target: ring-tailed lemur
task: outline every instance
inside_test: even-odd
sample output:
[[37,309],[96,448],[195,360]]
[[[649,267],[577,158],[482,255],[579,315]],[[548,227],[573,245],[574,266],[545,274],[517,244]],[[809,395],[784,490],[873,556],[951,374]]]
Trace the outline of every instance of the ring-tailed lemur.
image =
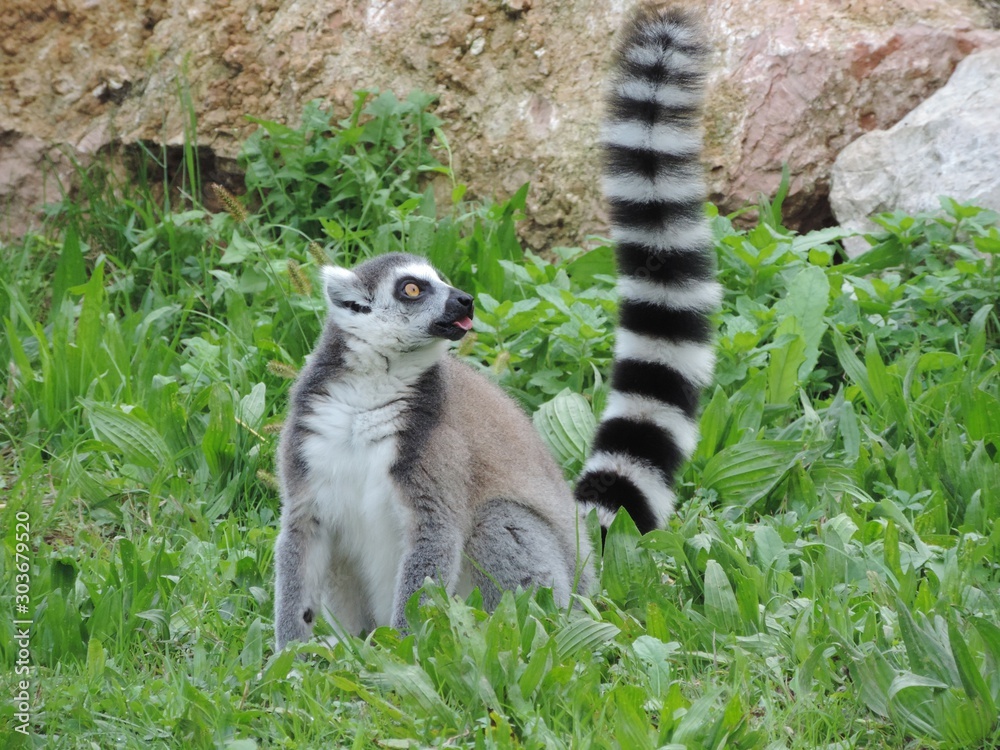
[[722,301],[722,289],[715,279],[710,229],[703,208],[707,195],[700,159],[702,145],[701,112],[708,47],[696,24],[682,12],[641,9],[624,30],[608,95],[607,112],[601,135],[605,156],[603,188],[610,205],[611,236],[615,243],[618,269],[619,320],[609,398],[575,492],[584,508],[596,508],[605,528],[619,507],[625,508],[643,533],[663,524],[674,509],[673,476],[680,465],[694,452],[698,438],[696,415],[701,390],[711,382],[715,362],[710,316]]
[[581,522],[583,511],[597,507],[603,525],[622,506],[644,531],[661,524],[673,508],[672,474],[696,443],[695,412],[699,391],[711,378],[713,362],[708,315],[719,302],[702,203],[706,194],[700,168],[700,111],[706,48],[690,18],[680,13],[642,10],[629,22],[617,53],[602,141],[607,152],[604,187],[612,208],[612,236],[617,244],[621,309],[611,393],[575,497],[519,406],[483,376],[446,354],[447,342],[459,339],[472,327],[472,297],[447,285],[421,258],[403,254],[382,255],[352,269],[324,268],[324,287],[329,306],[327,326],[293,389],[278,456],[283,505],[276,555],[276,638],[278,647],[309,636],[316,613],[324,609],[339,635],[359,633],[378,625],[406,626],[404,606],[428,576],[459,593],[478,585],[487,609],[496,606],[503,589],[551,585],[557,602],[567,605],[574,589],[586,591],[591,583],[591,545]]

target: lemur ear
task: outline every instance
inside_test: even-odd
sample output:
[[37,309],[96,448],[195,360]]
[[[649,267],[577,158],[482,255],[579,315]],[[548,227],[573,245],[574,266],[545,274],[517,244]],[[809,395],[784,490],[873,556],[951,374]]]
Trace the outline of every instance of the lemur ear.
[[357,275],[348,269],[332,266],[325,266],[321,268],[324,290],[331,310],[344,309],[357,313],[370,313],[371,310]]

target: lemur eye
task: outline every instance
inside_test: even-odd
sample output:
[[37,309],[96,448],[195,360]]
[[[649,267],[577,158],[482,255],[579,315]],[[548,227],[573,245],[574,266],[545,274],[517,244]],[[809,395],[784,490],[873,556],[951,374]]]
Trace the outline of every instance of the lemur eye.
[[417,284],[412,282],[407,282],[403,287],[402,291],[405,296],[411,298],[415,298],[419,296],[421,292],[420,288]]

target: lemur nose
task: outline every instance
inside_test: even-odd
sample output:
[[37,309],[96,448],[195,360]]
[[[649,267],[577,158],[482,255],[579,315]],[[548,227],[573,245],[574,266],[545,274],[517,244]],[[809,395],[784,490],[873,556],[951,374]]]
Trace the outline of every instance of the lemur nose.
[[449,295],[446,308],[455,313],[471,317],[473,313],[474,304],[474,300],[472,296],[458,289],[452,288]]

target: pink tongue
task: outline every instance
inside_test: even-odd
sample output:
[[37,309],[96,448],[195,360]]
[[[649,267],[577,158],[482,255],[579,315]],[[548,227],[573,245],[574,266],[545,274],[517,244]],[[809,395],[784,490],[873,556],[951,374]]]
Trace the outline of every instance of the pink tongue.
[[455,321],[455,325],[466,331],[470,330],[473,326],[473,322],[470,317],[466,317],[462,319]]

